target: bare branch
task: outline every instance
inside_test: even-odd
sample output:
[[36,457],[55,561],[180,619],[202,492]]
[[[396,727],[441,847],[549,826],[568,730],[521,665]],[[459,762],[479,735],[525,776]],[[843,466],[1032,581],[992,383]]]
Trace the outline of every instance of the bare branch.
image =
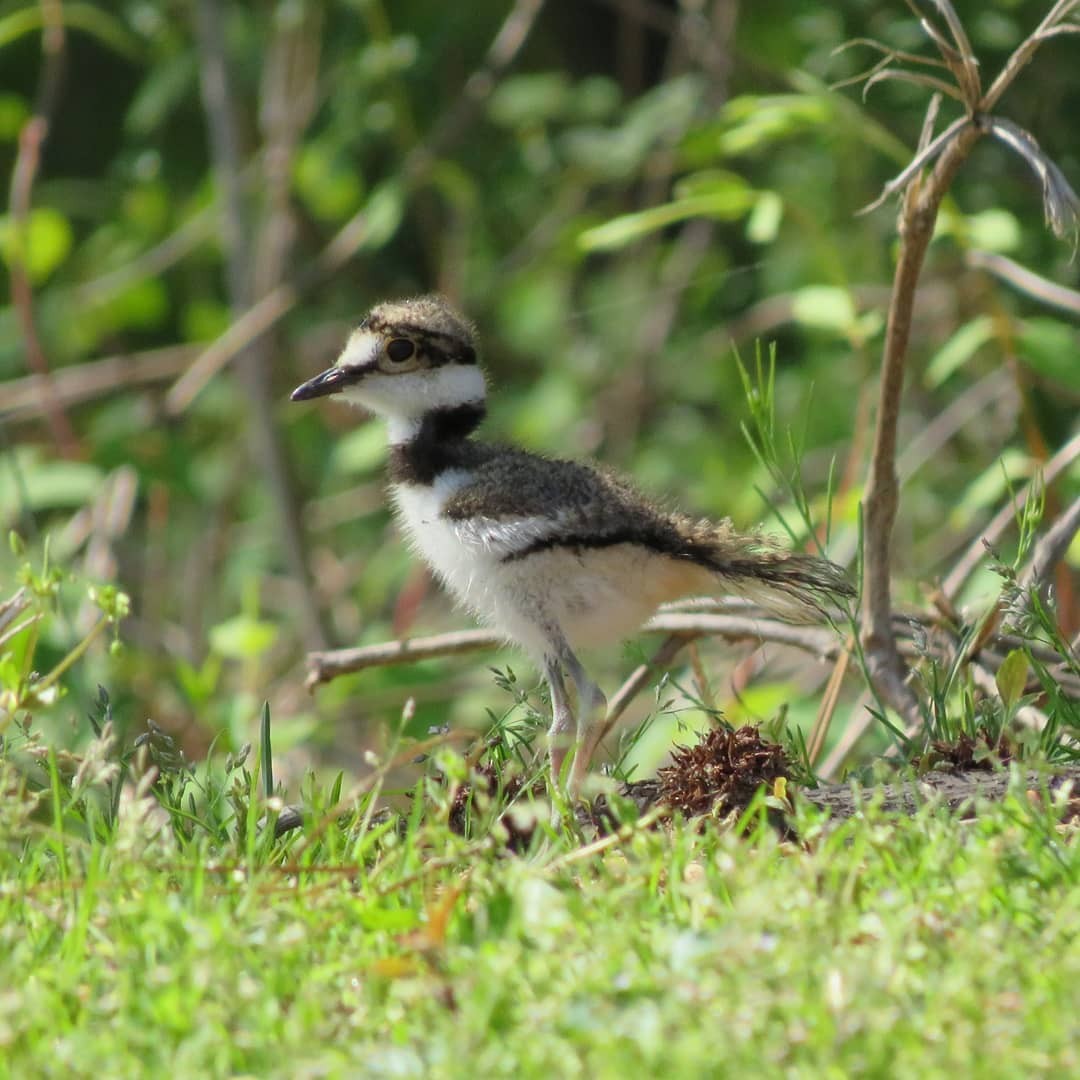
[[[224,239],[228,296],[234,314],[249,309],[254,297],[256,267],[253,216],[243,183],[242,157],[237,113],[238,105],[232,93],[225,44],[226,39],[219,0],[198,0],[194,8],[201,67],[201,88],[216,181],[221,190],[220,220]],[[251,454],[271,489],[277,520],[277,530],[289,574],[302,585],[301,613],[308,645],[323,646],[328,638],[310,581],[310,574],[300,522],[299,502],[273,412],[269,380],[265,377],[269,342],[260,336],[247,345],[239,363],[250,419]]]
[[1058,518],[1038,543],[1027,565],[1018,576],[1018,582],[1025,591],[1029,589],[1045,591],[1056,567],[1061,562],[1080,528],[1080,498],[1077,498]]
[[995,276],[1026,296],[1046,306],[1058,309],[1076,317],[1080,317],[1080,292],[1068,288],[1041,276],[1002,255],[978,250],[971,250],[966,253],[965,260],[970,267],[983,270]]
[[[941,587],[944,597],[953,602],[963,586],[985,556],[987,546],[993,547],[1003,534],[1016,519],[1017,509],[1030,496],[1033,482],[1029,482],[1018,496],[1015,503],[1011,499],[1002,506],[989,523],[978,535],[946,578]],[[1080,434],[1076,434],[1047,461],[1040,471],[1040,483],[1048,484],[1080,458]]]
[[1010,56],[1003,67],[986,92],[979,105],[980,112],[988,113],[993,110],[1002,96],[1025,66],[1029,63],[1040,46],[1061,31],[1065,19],[1080,5],[1077,0],[1059,0],[1032,34],[1022,42]]
[[[836,56],[855,46],[866,46],[877,50],[885,54],[884,60],[891,62],[900,61],[934,67],[950,71],[949,65],[941,60],[902,50],[896,49],[888,45],[870,38],[855,38],[847,41],[833,49],[831,55]],[[847,84],[855,80],[845,80],[844,83],[832,84],[832,88]]]
[[18,139],[18,147],[10,184],[9,206],[15,241],[11,246],[9,270],[12,306],[15,310],[29,369],[39,377],[44,407],[52,435],[61,454],[76,459],[81,453],[79,442],[69,418],[55,395],[50,364],[37,329],[32,286],[26,266],[28,227],[33,187],[62,83],[66,42],[62,0],[40,0],[43,24],[42,45],[43,58],[34,113],[23,126]]
[[902,69],[883,69],[872,74],[867,78],[863,90],[863,100],[865,101],[870,90],[876,84],[889,80],[901,81],[920,86],[951,97],[961,103],[965,101],[963,94],[953,85],[933,76],[922,73],[906,71]]
[[681,649],[696,639],[691,635],[674,634],[667,637],[649,661],[638,666],[625,681],[611,699],[598,743],[602,743],[608,736],[634,699],[652,680],[658,670],[668,666]]
[[[470,630],[346,649],[310,653],[307,658],[308,672],[306,683],[309,689],[339,676],[369,668],[497,648],[506,640],[489,630]],[[833,631],[823,627],[794,626],[753,614],[714,614],[696,611],[692,613],[662,612],[644,624],[643,631],[664,633],[686,642],[704,635],[716,636],[735,641],[751,639],[791,646],[825,657],[833,654]]]
[[[863,500],[864,542],[863,635],[868,674],[882,699],[912,724],[920,715],[917,697],[907,682],[907,672],[895,648],[891,620],[891,543],[899,496],[896,468],[897,434],[915,292],[940,205],[954,177],[982,132],[965,119],[947,129],[957,128],[944,147],[929,178],[910,189],[902,207],[898,228],[902,244],[895,274],[883,356],[876,431],[868,479]],[[927,149],[943,141],[940,135]]]
[[968,117],[961,117],[954,121],[939,135],[916,155],[912,162],[899,174],[885,185],[880,196],[870,204],[857,211],[857,216],[867,214],[881,206],[891,195],[906,188],[922,169],[940,155],[954,138],[972,125]]
[[485,630],[467,630],[412,639],[399,640],[347,649],[308,653],[306,686],[310,690],[337,677],[366,669],[498,648],[505,640],[495,633]]
[[[75,405],[120,390],[128,391],[173,378],[185,368],[197,351],[196,346],[174,345],[139,353],[114,356],[63,368],[52,375],[55,398],[65,406]],[[41,376],[35,374],[0,384],[0,421],[20,420],[41,415],[47,407],[41,391]]]

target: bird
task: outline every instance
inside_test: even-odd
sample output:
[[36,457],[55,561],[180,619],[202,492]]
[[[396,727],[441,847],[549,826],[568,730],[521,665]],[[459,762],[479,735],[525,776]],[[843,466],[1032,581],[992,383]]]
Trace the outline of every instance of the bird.
[[[293,389],[290,400],[302,401],[334,395],[383,419],[387,425],[389,496],[408,543],[461,605],[529,656],[540,668],[549,690],[552,718],[547,744],[553,781],[570,796],[579,798],[605,725],[606,698],[578,658],[579,650],[629,638],[664,602],[729,590],[748,595],[793,621],[812,621],[854,594],[842,568],[824,558],[786,550],[768,535],[738,533],[729,522],[700,520],[659,506],[613,471],[587,462],[553,458],[475,437],[487,411],[487,390],[474,327],[443,298],[433,295],[379,303],[358,323],[333,366]],[[567,678],[576,690],[576,708],[568,692]]]

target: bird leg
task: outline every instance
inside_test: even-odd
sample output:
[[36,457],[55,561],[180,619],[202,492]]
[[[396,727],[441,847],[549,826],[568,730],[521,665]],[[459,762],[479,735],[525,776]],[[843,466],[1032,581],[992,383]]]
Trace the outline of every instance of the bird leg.
[[589,772],[593,756],[603,733],[607,706],[606,698],[599,688],[589,677],[583,666],[569,647],[564,645],[560,658],[562,667],[572,678],[577,694],[576,750],[569,777],[568,790],[572,797],[579,796]]
[[[563,765],[572,745],[575,751],[566,786],[567,792],[572,798],[579,795],[589,771],[591,760],[603,731],[607,702],[599,687],[593,682],[568,644],[560,635],[553,643],[553,651],[544,657],[544,673],[549,686],[553,716],[549,737],[550,756],[553,781],[557,784],[561,781]],[[567,693],[564,672],[573,680],[577,698],[576,718]]]
[[553,718],[549,733],[549,750],[552,780],[555,785],[559,784],[562,773],[562,768],[573,741],[572,734],[574,730],[574,713],[569,700],[560,662],[556,655],[545,655],[543,663],[544,674],[549,687]]

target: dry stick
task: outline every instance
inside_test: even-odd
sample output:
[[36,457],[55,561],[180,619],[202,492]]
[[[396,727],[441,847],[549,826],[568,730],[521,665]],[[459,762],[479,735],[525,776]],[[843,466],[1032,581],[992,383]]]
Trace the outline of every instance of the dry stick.
[[1008,369],[998,367],[963,390],[946,408],[915,434],[898,457],[897,470],[903,482],[907,482],[926,463],[933,460],[961,429],[1011,392],[1016,385]]
[[81,454],[79,443],[69,418],[55,395],[49,362],[37,331],[33,292],[26,266],[26,245],[28,241],[28,221],[33,187],[61,84],[66,40],[61,0],[41,0],[43,23],[42,49],[43,61],[35,110],[20,132],[10,191],[10,211],[14,235],[9,268],[12,304],[15,309],[29,367],[38,377],[50,429],[60,451],[66,458],[77,458]]
[[1080,498],[1076,498],[1037,544],[1029,563],[1019,575],[1019,583],[1026,590],[1030,589],[1043,590],[1047,585],[1057,565],[1064,557],[1080,527]]
[[[237,104],[231,92],[219,0],[199,0],[196,9],[197,36],[201,58],[201,85],[213,164],[222,193],[222,225],[225,242],[228,293],[234,313],[247,309],[253,300],[253,249],[249,209],[242,186]],[[278,529],[291,576],[302,585],[300,600],[309,645],[324,646],[328,638],[311,583],[302,530],[299,503],[273,413],[273,404],[267,369],[267,341],[260,336],[248,343],[239,364],[251,422],[251,451],[272,490]]]
[[[174,415],[184,411],[212,378],[249,344],[272,327],[296,304],[302,295],[346,264],[366,241],[371,229],[367,206],[340,228],[313,261],[290,282],[283,282],[253,304],[231,322],[230,327],[198,356],[189,369],[171,388],[165,400],[166,410]],[[543,0],[518,0],[507,16],[489,47],[484,66],[470,76],[461,94],[437,126],[429,142],[416,148],[408,157],[401,171],[405,194],[420,186],[429,176],[441,152],[457,138],[479,112],[503,73],[514,62],[543,5]]]
[[[505,643],[505,638],[488,630],[469,630],[345,649],[309,653],[307,658],[308,672],[306,683],[309,690],[340,676],[369,668],[496,648]],[[830,631],[823,628],[797,626],[751,615],[697,614],[666,612],[655,616],[644,625],[643,631],[664,633],[679,637],[683,642],[704,635],[716,636],[732,641],[751,639],[799,648],[825,658],[835,656],[839,649]]]
[[898,227],[902,244],[894,278],[893,297],[889,312],[879,394],[878,419],[863,509],[864,519],[864,585],[863,618],[864,651],[870,678],[881,697],[910,724],[921,717],[916,695],[906,681],[906,669],[899,656],[892,633],[890,579],[892,533],[898,506],[898,481],[896,469],[897,432],[916,288],[941,202],[964,160],[982,133],[974,124],[962,128],[942,152],[926,181],[913,181],[904,199]]
[[848,722],[843,725],[836,743],[829,754],[815,771],[817,776],[823,780],[829,780],[834,778],[852,750],[864,733],[877,721],[870,707],[872,696],[868,690],[864,690],[859,696],[850,710]]
[[840,698],[843,681],[849,666],[855,643],[854,638],[849,635],[828,679],[819,711],[807,742],[807,754],[810,764],[814,763],[821,754],[833,716]]
[[[197,346],[175,345],[127,355],[118,355],[60,369],[51,378],[55,399],[65,405],[78,404],[121,389],[125,391],[174,378],[185,369],[197,352]],[[35,374],[0,384],[0,421],[20,421],[40,416],[48,407],[41,394],[42,379]]]
[[1080,317],[1080,292],[1068,288],[1039,275],[1004,256],[980,250],[966,252],[965,261],[970,268],[983,270],[1004,282],[1020,293],[1046,306]]
[[[971,575],[985,556],[987,546],[992,547],[1017,517],[1017,509],[1031,494],[1034,482],[1028,482],[1014,503],[1012,499],[1005,503],[987,526],[972,543],[942,584],[941,589],[946,599],[953,601]],[[1040,472],[1042,484],[1049,484],[1080,456],[1080,434],[1079,432],[1048,460]]]
[[600,737],[599,742],[603,742],[610,733],[636,696],[648,685],[657,669],[666,667],[683,647],[693,642],[698,635],[669,635],[649,661],[638,666],[630,675],[611,699]]

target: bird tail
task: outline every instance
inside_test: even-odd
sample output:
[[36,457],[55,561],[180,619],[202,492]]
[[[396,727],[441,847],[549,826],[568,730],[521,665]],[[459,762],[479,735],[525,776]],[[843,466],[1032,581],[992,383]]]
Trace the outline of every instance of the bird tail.
[[756,604],[783,621],[798,623],[812,623],[841,616],[845,605],[856,593],[843,568],[827,559],[813,555],[785,550],[774,538],[761,534],[740,534],[727,522],[684,522],[679,525],[688,539],[691,556],[735,593]]

